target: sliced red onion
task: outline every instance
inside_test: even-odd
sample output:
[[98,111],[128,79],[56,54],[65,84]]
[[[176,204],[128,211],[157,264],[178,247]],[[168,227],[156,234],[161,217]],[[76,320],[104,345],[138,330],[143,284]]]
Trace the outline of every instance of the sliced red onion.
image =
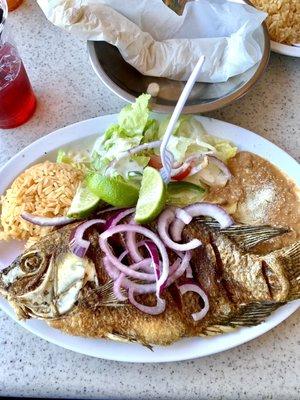
[[130,277],[134,279],[143,280],[152,282],[156,280],[156,277],[154,273],[146,273],[137,271],[135,270],[141,268],[146,265],[151,265],[152,259],[150,258],[144,259],[138,263],[127,266],[118,260],[118,258],[114,256],[107,241],[102,239],[100,234],[99,244],[102,250],[113,266],[117,268],[121,272],[125,273],[125,275]]
[[225,186],[227,182],[231,177],[232,175],[229,169],[225,163],[216,157],[212,155],[208,155],[207,157],[209,161],[209,164],[213,164],[214,165],[220,170],[222,175],[221,176],[213,177],[213,179],[209,179],[209,175],[208,177],[205,169],[203,172],[200,172],[200,179],[205,183],[210,186]]
[[122,159],[139,153],[145,150],[156,148],[160,146],[162,141],[158,140],[160,141],[154,141],[142,144],[134,147],[118,154],[116,158],[110,162],[108,168],[112,168],[113,167]]
[[[137,243],[136,240],[136,233],[133,231],[131,231],[126,233],[126,241],[127,247],[129,251],[130,256],[134,262],[138,262],[142,260],[143,258],[138,249]],[[132,225],[138,226],[134,219],[132,218],[129,223]]]
[[191,279],[193,278],[193,274],[192,269],[190,265],[191,264],[189,264],[186,269],[186,278],[191,278]]
[[124,278],[122,281],[122,287],[128,290],[131,288],[136,294],[144,294],[155,293],[156,291],[156,283],[149,283],[143,284],[137,283],[125,277]]
[[[118,283],[114,287],[114,292],[116,296],[121,302],[125,300],[121,300],[121,296],[123,297],[122,293],[119,293],[119,290],[122,288],[129,290],[130,287],[136,294],[140,294],[155,293],[156,291],[156,283],[144,284],[137,283],[128,279],[124,273],[120,273],[118,269],[114,266],[113,266],[108,257],[104,257],[103,262],[105,269],[110,278],[115,281],[114,284],[118,279]],[[130,267],[136,268],[137,264],[134,264]]]
[[[139,264],[145,259],[142,259],[142,260],[134,264],[130,265],[131,269],[134,265],[139,266],[139,268],[149,273],[153,273],[153,267],[150,265]],[[121,261],[125,256],[130,254],[129,251],[130,250],[124,250],[118,258],[119,261]],[[144,240],[137,243],[137,247],[146,246],[146,241]],[[151,254],[150,253],[152,261],[154,264],[155,262]],[[160,264],[159,259],[159,255],[158,257],[158,269]],[[154,270],[155,272],[155,269]]]
[[166,302],[165,300],[160,298],[161,297],[157,297],[157,302],[156,306],[149,306],[143,305],[137,302],[134,297],[134,292],[132,288],[130,288],[129,291],[129,300],[131,304],[141,311],[148,314],[153,315],[157,315],[163,312],[164,312],[166,306]]
[[[213,218],[220,224],[220,228],[223,229],[231,226],[234,222],[230,215],[226,212],[223,208],[216,204],[205,202],[200,202],[188,206],[183,209],[193,217],[206,216]],[[174,240],[180,241],[182,232],[185,225],[181,220],[177,219],[172,223],[170,230],[171,235]]]
[[[161,238],[165,244],[171,249],[179,251],[184,251],[191,250],[200,246],[201,244],[200,240],[196,239],[192,239],[189,243],[181,244],[174,242],[170,237],[168,232],[170,224],[174,221],[175,217],[175,213],[172,209],[168,208],[160,214],[158,221],[158,227],[157,225],[158,232]],[[181,221],[183,225],[185,224]]]
[[120,272],[117,268],[112,265],[108,257],[104,257],[103,260],[103,264],[105,269],[107,273],[111,279],[115,280],[119,277],[120,273]]
[[182,295],[189,291],[197,293],[202,299],[204,303],[204,307],[200,311],[196,313],[192,313],[192,318],[196,321],[198,321],[204,318],[209,310],[209,301],[207,296],[204,291],[200,288],[200,286],[195,283],[186,283],[184,284],[179,286],[179,290]]
[[120,274],[114,282],[113,288],[113,292],[114,292],[116,298],[121,301],[125,301],[129,298],[128,297],[123,295],[121,290],[122,288],[123,281],[125,277],[125,275],[124,273],[120,273]]
[[60,217],[47,217],[34,215],[25,211],[20,214],[20,215],[23,219],[33,224],[40,226],[60,226],[64,225],[69,224],[76,221],[76,219],[74,219],[62,216]]
[[208,157],[210,156],[204,156],[204,157],[200,164],[197,165],[192,168],[188,176],[192,176],[196,174],[202,170],[206,167],[208,166]]
[[70,237],[71,237],[70,243],[69,243],[72,253],[81,258],[83,258],[85,255],[90,245],[90,241],[83,239],[83,236],[86,230],[93,225],[101,223],[101,224],[105,224],[105,220],[99,219],[93,219],[88,221],[87,221],[80,224],[73,230]]
[[159,254],[158,250],[156,246],[152,241],[146,240],[144,243],[150,255],[154,265],[154,269],[156,277],[157,282],[158,281],[160,277],[160,263]]
[[131,208],[127,209],[118,211],[115,215],[111,216],[106,222],[105,228],[107,229],[116,225],[124,218],[129,215],[135,212],[135,208]]
[[191,252],[189,251],[187,251],[184,256],[179,266],[174,272],[174,273],[170,275],[167,281],[166,286],[167,287],[169,286],[182,276],[188,267],[191,259]]
[[108,212],[121,210],[123,208],[117,207],[112,207],[114,206],[106,208],[105,209],[101,209],[101,210],[97,212],[97,216],[98,215]]
[[[109,246],[107,242],[108,238],[117,233],[124,232],[133,232],[138,233],[146,237],[152,241],[156,246],[161,254],[162,266],[160,278],[157,282],[157,296],[159,296],[161,285],[167,280],[169,273],[169,260],[168,255],[166,249],[164,245],[157,235],[150,230],[144,227],[137,225],[126,224],[122,224],[111,228],[100,234],[100,238],[99,240],[100,246],[107,256],[113,261],[115,266],[120,267],[119,269],[123,272],[129,272],[126,270],[122,270],[123,264],[113,255]],[[145,276],[148,274],[144,274]],[[140,279],[139,277],[136,279]]]
[[189,224],[192,220],[192,216],[187,212],[183,209],[178,207],[179,208],[175,208],[175,214],[176,218],[180,219],[180,220],[186,224]]
[[[204,158],[206,156],[202,153],[198,154],[194,154],[188,157],[183,164],[176,168],[174,168],[174,164],[171,172],[171,177],[173,177],[182,173],[185,171],[189,168],[190,168],[192,162],[193,162],[200,159],[200,160]],[[190,172],[189,175],[191,174]]]

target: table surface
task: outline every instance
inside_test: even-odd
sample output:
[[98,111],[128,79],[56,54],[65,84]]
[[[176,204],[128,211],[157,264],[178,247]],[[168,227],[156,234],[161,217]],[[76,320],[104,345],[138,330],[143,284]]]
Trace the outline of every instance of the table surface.
[[[299,325],[297,312],[279,326],[256,340],[229,351],[209,357],[185,362],[162,364],[126,364],[91,358],[65,350],[36,337],[19,326],[0,311],[0,395],[81,398],[129,399],[138,398],[164,398],[181,399],[185,398],[236,399],[300,399]],[[56,129],[81,120],[119,111],[124,103],[101,84],[90,66],[85,43],[53,26],[47,21],[34,0],[24,2],[19,9],[9,15],[15,38],[30,76],[38,101],[38,106],[34,117],[26,124],[14,130],[0,131],[0,166],[25,146],[42,136]],[[299,160],[300,154],[300,96],[300,60],[272,54],[266,73],[247,96],[230,106],[207,115],[233,123],[258,133],[278,145]]]

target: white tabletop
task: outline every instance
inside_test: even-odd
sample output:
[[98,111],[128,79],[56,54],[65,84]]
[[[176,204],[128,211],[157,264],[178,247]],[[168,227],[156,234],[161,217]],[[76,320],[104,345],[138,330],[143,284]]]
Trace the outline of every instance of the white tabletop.
[[[48,397],[117,399],[147,398],[198,399],[204,398],[217,399],[295,399],[300,397],[300,357],[298,312],[272,331],[250,343],[220,354],[192,361],[157,365],[125,364],[95,359],[68,351],[46,342],[25,331],[0,311],[0,395]],[[95,75],[88,61],[86,44],[49,24],[35,2],[31,0],[25,2],[9,16],[15,39],[21,52],[38,99],[38,108],[30,122],[14,130],[0,130],[0,165],[32,141],[58,128],[74,122],[104,114],[117,112],[124,103],[106,89]],[[230,106],[207,115],[245,127],[271,140],[299,160],[300,156],[300,60],[272,54],[268,68],[264,76],[247,96]]]

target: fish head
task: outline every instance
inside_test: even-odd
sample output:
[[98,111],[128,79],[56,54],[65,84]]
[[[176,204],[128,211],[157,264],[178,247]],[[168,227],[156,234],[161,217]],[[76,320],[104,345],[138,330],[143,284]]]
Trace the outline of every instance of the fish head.
[[72,253],[69,248],[69,236],[64,230],[62,234],[58,231],[42,239],[14,260],[12,264],[0,273],[0,292],[11,304],[20,318],[27,318],[31,317],[47,319],[57,318],[71,311],[78,301],[82,290],[88,282],[97,283],[97,276],[95,266],[92,260],[86,257],[81,258]]

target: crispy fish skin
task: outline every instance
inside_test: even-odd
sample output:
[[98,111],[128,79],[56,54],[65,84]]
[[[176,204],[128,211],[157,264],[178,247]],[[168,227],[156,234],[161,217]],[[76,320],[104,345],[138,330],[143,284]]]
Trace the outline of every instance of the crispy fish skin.
[[[273,311],[286,302],[300,297],[300,242],[289,247],[261,257],[246,250],[233,233],[225,234],[196,220],[186,227],[183,233],[184,242],[196,237],[202,241],[203,245],[193,251],[191,263],[194,278],[209,296],[210,310],[203,320],[196,322],[191,318],[191,313],[196,312],[201,308],[198,295],[190,292],[178,299],[178,291],[174,284],[164,292],[167,305],[164,313],[154,316],[143,313],[127,303],[121,303],[114,299],[111,283],[102,264],[103,255],[98,244],[98,231],[92,227],[87,233],[91,243],[87,256],[93,262],[97,277],[97,283],[87,281],[71,310],[60,315],[54,315],[46,320],[51,326],[73,335],[137,342],[147,345],[166,345],[184,337],[222,333],[239,326],[248,326],[259,324]],[[31,255],[37,252],[41,255],[36,261],[48,260],[52,257],[64,253],[68,254],[70,233],[74,227],[68,226],[53,233],[33,246],[0,274],[0,291],[12,304],[22,318],[36,317],[18,300],[18,296],[39,286],[42,282],[45,270],[36,268],[38,273],[32,275],[30,268],[20,276],[11,284],[7,284],[7,275],[24,263],[27,254]],[[155,300],[151,294],[140,298],[147,304],[152,304]],[[257,235],[261,234],[258,227]]]

